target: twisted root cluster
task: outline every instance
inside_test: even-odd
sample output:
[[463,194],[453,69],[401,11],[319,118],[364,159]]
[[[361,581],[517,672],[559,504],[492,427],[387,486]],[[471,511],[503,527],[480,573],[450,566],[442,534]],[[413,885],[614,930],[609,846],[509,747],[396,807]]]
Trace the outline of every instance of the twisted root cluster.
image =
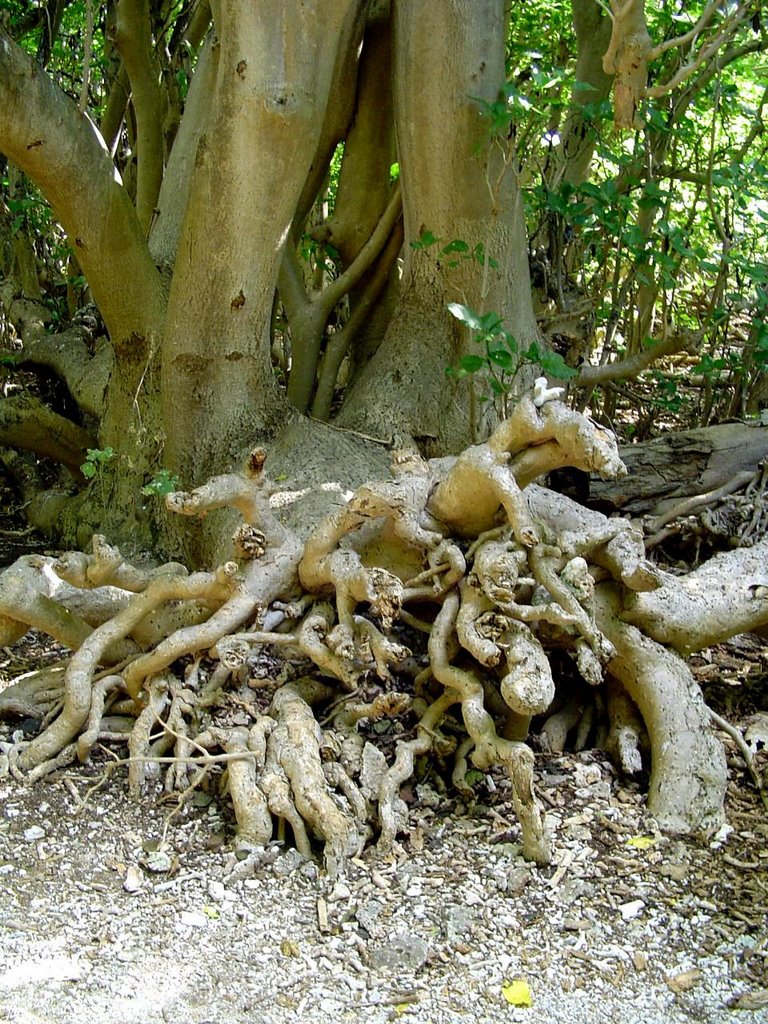
[[[66,665],[21,679],[0,694],[0,712],[42,719],[40,734],[1,753],[6,769],[34,779],[74,759],[85,760],[100,737],[128,739],[130,788],[139,795],[157,764],[167,764],[165,788],[189,792],[213,763],[224,765],[241,843],[262,848],[289,826],[295,846],[308,857],[320,842],[328,868],[337,869],[374,837],[386,849],[408,822],[400,789],[425,755],[452,766],[453,783],[464,790],[468,759],[480,769],[501,765],[508,775],[526,857],[546,864],[552,852],[533,784],[534,754],[525,742],[533,716],[541,716],[544,741],[559,749],[584,708],[582,691],[557,697],[551,665],[555,650],[571,658],[586,690],[600,695],[611,725],[604,742],[628,772],[639,769],[642,744],[651,742],[650,808],[663,825],[676,829],[707,828],[721,821],[726,765],[697,688],[681,657],[649,636],[657,594],[667,594],[666,627],[675,616],[677,590],[646,561],[642,538],[625,520],[608,519],[532,483],[553,468],[569,465],[611,476],[624,472],[613,436],[539,389],[488,440],[454,459],[425,461],[410,451],[394,456],[391,480],[364,485],[302,541],[278,520],[261,450],[254,451],[244,472],[216,477],[192,492],[168,495],[169,510],[192,517],[220,507],[236,508],[243,520],[233,539],[233,558],[213,572],[190,572],[175,562],[142,572],[97,536],[91,554],[20,558],[0,580],[0,633],[7,644],[34,625],[75,651]],[[366,737],[365,723],[402,716],[410,723],[388,757]],[[227,693],[240,711],[234,722],[217,714]]]

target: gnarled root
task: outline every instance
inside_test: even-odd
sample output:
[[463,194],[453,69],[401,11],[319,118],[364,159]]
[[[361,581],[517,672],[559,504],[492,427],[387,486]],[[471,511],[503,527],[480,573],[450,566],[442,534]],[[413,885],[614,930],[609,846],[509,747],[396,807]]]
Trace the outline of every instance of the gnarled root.
[[[763,547],[733,555],[750,570],[745,589],[729,561],[680,581],[666,578],[647,562],[641,536],[628,524],[590,511],[531,482],[554,466],[571,465],[609,475],[623,472],[613,436],[539,387],[492,436],[454,459],[426,461],[411,453],[396,453],[392,480],[364,485],[302,542],[277,521],[270,507],[263,451],[254,450],[244,471],[216,477],[195,490],[168,496],[168,509],[190,517],[228,506],[243,517],[223,562],[216,571],[189,573],[175,562],[147,572],[131,566],[99,536],[91,554],[20,560],[0,581],[0,638],[10,643],[33,624],[75,649],[70,662],[54,681],[20,681],[0,695],[0,713],[47,715],[41,734],[6,757],[8,770],[24,769],[34,776],[89,753],[109,718],[131,716],[129,783],[137,795],[147,786],[152,759],[170,760],[164,787],[189,792],[216,762],[224,763],[241,845],[263,847],[290,828],[298,852],[308,857],[322,844],[327,869],[337,871],[378,831],[379,849],[390,848],[408,820],[400,791],[421,755],[454,760],[453,783],[467,796],[467,757],[483,771],[499,765],[509,778],[525,856],[544,865],[552,855],[534,785],[534,757],[525,742],[531,719],[555,709],[543,726],[543,744],[559,751],[571,732],[585,744],[593,716],[608,711],[607,742],[625,772],[637,772],[646,730],[653,760],[649,806],[664,827],[678,830],[712,828],[721,821],[725,778],[724,759],[694,681],[681,659],[655,640],[689,648],[704,639],[768,620]],[[391,765],[360,723],[410,712],[415,732],[398,740]],[[564,672],[558,706],[550,660],[553,650],[570,656],[584,682]],[[226,725],[229,701],[247,724]],[[696,632],[699,605],[707,612]]]
[[281,687],[273,697],[270,713],[277,723],[269,735],[267,754],[267,766],[273,768],[280,765],[290,786],[291,798],[300,817],[324,843],[324,859],[328,871],[335,874],[342,868],[348,857],[358,852],[361,844],[353,815],[342,809],[332,798],[322,766],[320,753],[321,733],[308,700],[328,694],[327,688],[311,680],[306,680]]
[[602,630],[612,639],[616,652],[607,669],[617,678],[639,710],[648,731],[651,745],[651,778],[648,801],[649,809],[662,827],[671,831],[683,832],[715,829],[722,823],[726,776],[725,753],[711,728],[709,714],[695,680],[682,658],[641,633],[637,628],[620,621],[618,594],[608,586],[598,588],[597,611]]
[[454,593],[447,595],[435,621],[429,641],[430,661],[435,678],[460,702],[465,726],[476,747],[471,759],[478,768],[485,769],[494,764],[502,764],[507,771],[512,785],[513,803],[523,832],[523,852],[525,857],[541,864],[549,863],[551,856],[551,841],[544,831],[540,807],[534,793],[533,780],[533,754],[525,744],[499,737],[492,718],[485,708],[483,686],[477,674],[457,667],[450,662],[449,653],[450,636],[455,626],[459,607],[459,596]]

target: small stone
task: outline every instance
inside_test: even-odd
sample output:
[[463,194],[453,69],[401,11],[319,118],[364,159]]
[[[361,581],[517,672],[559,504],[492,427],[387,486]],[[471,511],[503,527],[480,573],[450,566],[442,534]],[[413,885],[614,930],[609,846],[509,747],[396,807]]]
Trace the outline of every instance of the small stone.
[[532,872],[530,868],[526,866],[514,866],[508,871],[506,881],[506,888],[507,894],[511,897],[518,896],[525,890],[532,878]]
[[25,842],[34,842],[43,839],[46,834],[44,829],[37,825],[34,825],[23,831],[23,838]]
[[649,961],[647,956],[643,951],[635,950],[632,956],[634,966],[637,971],[640,972],[647,970]]
[[433,787],[425,783],[416,785],[416,794],[419,801],[423,806],[432,807],[438,807],[442,799],[440,795]]
[[206,926],[208,922],[208,918],[204,914],[190,911],[182,911],[179,916],[180,923],[189,927],[200,928]]
[[687,864],[661,864],[658,869],[659,873],[663,876],[675,881],[681,881],[685,879],[688,874],[689,869]]
[[208,885],[208,894],[211,899],[216,902],[221,902],[224,900],[226,893],[226,888],[223,883],[217,880],[211,880]]
[[405,970],[413,973],[423,966],[426,961],[429,951],[428,944],[421,938],[406,932],[399,932],[386,942],[371,950],[370,955],[371,966],[375,969]]
[[136,893],[143,887],[144,877],[140,869],[135,865],[129,865],[126,870],[126,874],[123,883],[123,889],[129,893]]
[[620,905],[619,909],[623,920],[628,921],[637,918],[642,913],[646,906],[644,901],[638,899]]
[[316,881],[319,876],[319,872],[317,864],[313,861],[304,861],[299,868],[299,873],[304,877],[311,881]]
[[154,873],[167,873],[172,868],[172,860],[170,856],[167,852],[158,850],[149,853],[145,860],[145,864],[148,870]]
[[359,905],[355,913],[355,918],[359,926],[365,930],[371,937],[375,937],[380,931],[380,917],[385,905],[378,900],[370,900]]
[[336,883],[328,896],[328,902],[332,903],[348,899],[351,895],[351,891],[348,885],[340,881]]
[[121,963],[132,963],[138,961],[141,957],[142,954],[140,950],[134,949],[130,949],[120,948],[115,954],[115,959]]
[[290,848],[280,855],[275,861],[272,870],[277,877],[286,878],[302,865],[304,859],[299,851],[294,848]]
[[693,969],[681,972],[673,976],[668,976],[666,980],[669,987],[673,992],[680,993],[691,990],[703,977],[703,972],[698,969]]
[[590,922],[582,918],[567,917],[562,921],[562,926],[565,931],[579,932],[580,931],[588,931],[592,926]]
[[466,936],[471,932],[476,915],[470,908],[460,905],[452,904],[444,907],[442,914],[445,937],[449,943],[453,943]]

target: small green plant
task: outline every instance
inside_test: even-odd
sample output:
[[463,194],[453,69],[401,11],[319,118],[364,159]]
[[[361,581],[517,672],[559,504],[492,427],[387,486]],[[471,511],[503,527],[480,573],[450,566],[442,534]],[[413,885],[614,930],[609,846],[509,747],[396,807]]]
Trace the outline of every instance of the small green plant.
[[179,489],[179,477],[166,469],[161,469],[156,473],[154,477],[141,488],[141,494],[145,496],[163,496]]
[[576,375],[576,371],[567,365],[560,354],[541,350],[540,346],[534,341],[523,350],[513,335],[504,329],[502,316],[495,312],[480,314],[465,305],[450,302],[447,307],[450,313],[469,328],[473,343],[480,348],[480,352],[462,356],[457,366],[446,368],[446,374],[460,379],[470,376],[484,381],[492,394],[478,394],[478,401],[488,401],[490,397],[497,403],[500,414],[505,417],[509,415],[509,403],[515,378],[522,366],[527,363],[538,365],[546,375],[563,381]]
[[103,467],[115,457],[115,453],[112,447],[107,447],[103,449],[87,449],[86,460],[80,467],[81,471],[86,479],[93,479],[101,475]]
[[[461,239],[453,239],[438,249],[436,253],[436,260],[450,270],[457,267],[461,261],[471,260],[482,265],[486,264],[491,269],[498,269],[498,262],[487,254],[482,243],[477,243],[473,248],[465,241]],[[426,228],[417,240],[411,242],[410,247],[416,251],[424,251],[438,245],[442,240]]]
[[104,477],[104,467],[116,457],[113,447],[106,447],[102,449],[87,449],[86,460],[80,467],[84,477],[88,480],[98,479],[101,502],[102,506],[106,506],[105,484]]

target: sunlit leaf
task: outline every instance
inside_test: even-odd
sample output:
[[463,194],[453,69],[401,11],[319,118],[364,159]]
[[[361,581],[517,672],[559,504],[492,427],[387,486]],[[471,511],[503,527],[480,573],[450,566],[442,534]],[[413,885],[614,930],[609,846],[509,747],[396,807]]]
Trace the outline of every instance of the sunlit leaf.
[[483,327],[481,317],[473,310],[468,307],[458,303],[447,303],[448,310],[454,317],[474,330],[482,330]]
[[498,348],[493,350],[488,350],[488,359],[497,366],[508,371],[513,369],[515,360],[512,353],[503,348]]
[[648,835],[639,835],[628,838],[626,845],[642,850],[649,848],[657,843],[657,839],[655,837]]
[[474,373],[480,370],[486,365],[486,361],[483,357],[476,355],[465,355],[460,360],[459,364],[461,369],[468,373]]
[[506,981],[502,983],[502,993],[505,999],[510,1005],[530,1007],[533,1003],[530,989],[527,980],[519,978],[511,981]]

